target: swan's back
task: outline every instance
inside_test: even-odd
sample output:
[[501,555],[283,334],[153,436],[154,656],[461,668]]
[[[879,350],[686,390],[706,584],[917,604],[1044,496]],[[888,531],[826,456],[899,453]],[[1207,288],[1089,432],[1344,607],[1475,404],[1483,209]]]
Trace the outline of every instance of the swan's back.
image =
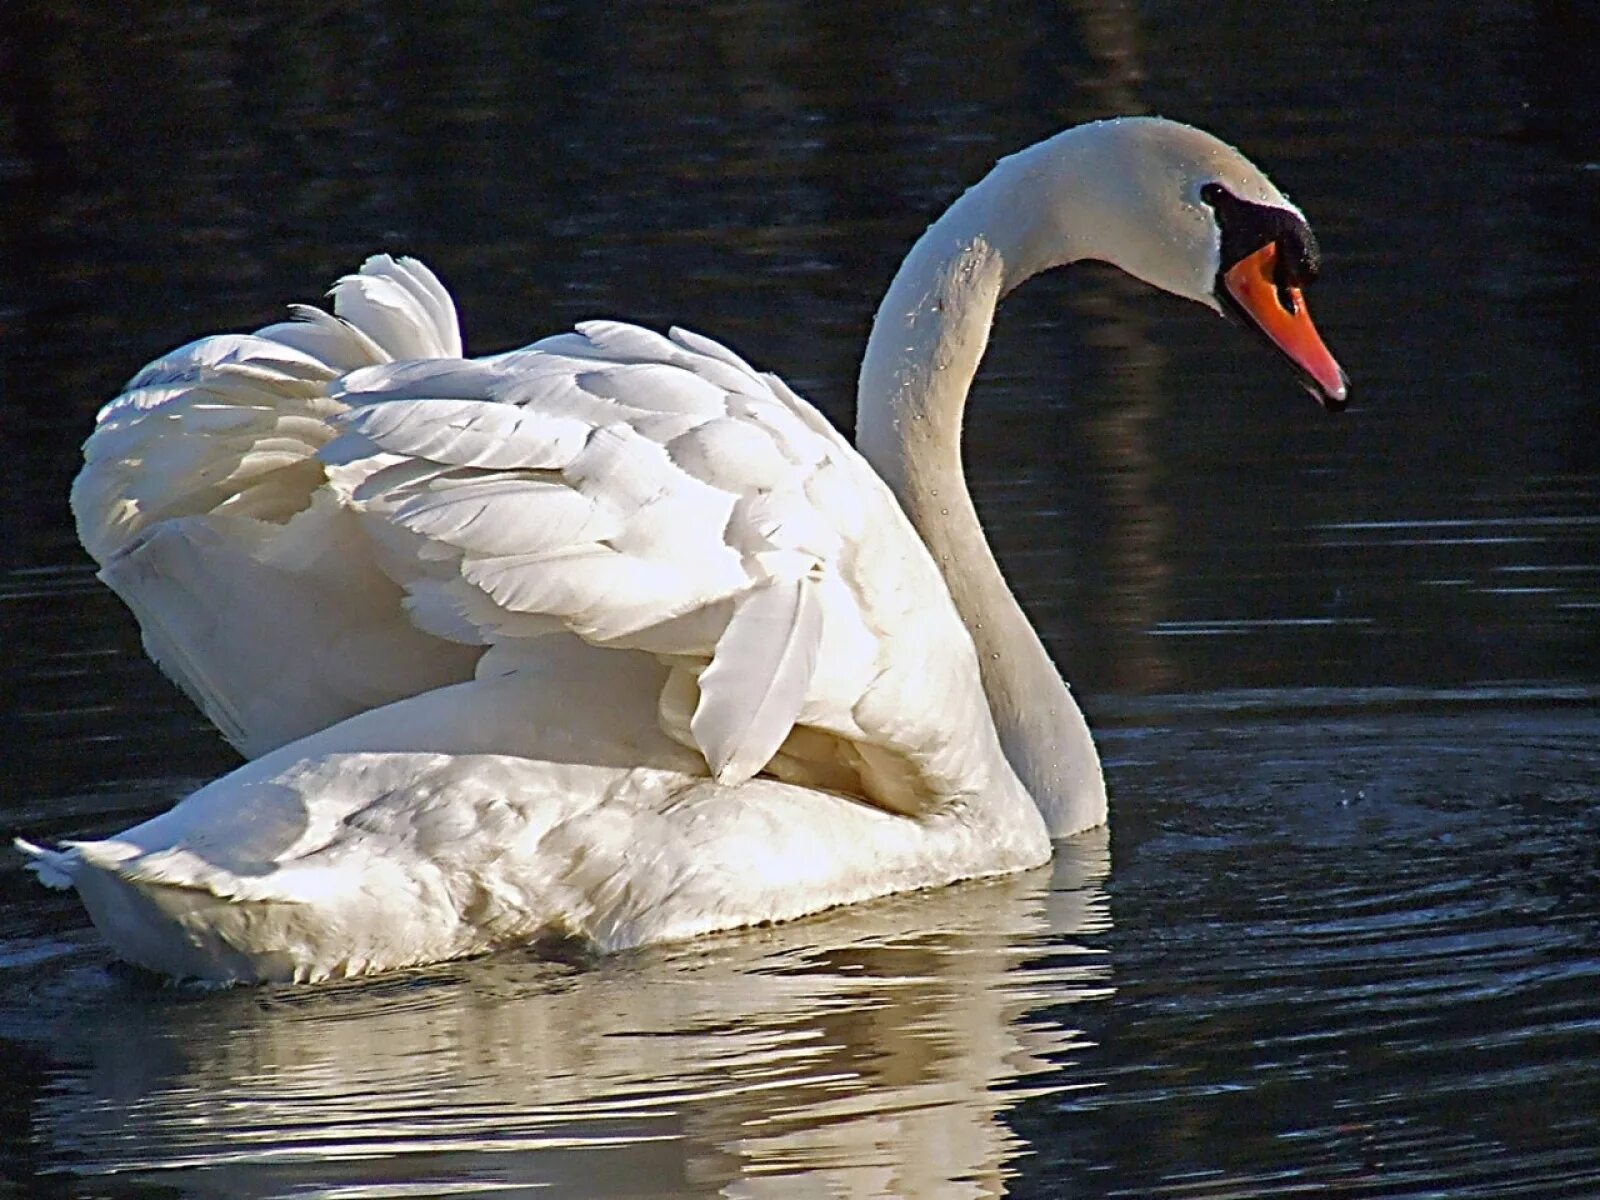
[[884,484],[812,406],[714,341],[676,329],[667,337],[620,322],[591,322],[518,351],[482,360],[431,360],[365,368],[342,379],[335,393],[351,409],[335,421],[346,433],[320,453],[348,509],[358,513],[417,626],[444,638],[491,646],[479,676],[525,660],[552,633],[574,634],[592,647],[654,656],[668,668],[657,717],[667,735],[702,755],[713,778],[735,785],[761,772],[788,782],[860,796],[899,812],[927,812],[985,785],[999,760],[988,724],[972,648],[934,565]]
[[74,888],[122,956],[167,973],[217,979],[319,979],[447,958],[561,932],[613,947],[798,916],[872,896],[1034,865],[1050,853],[1044,822],[1000,749],[971,642],[935,565],[884,483],[813,407],[718,344],[696,335],[598,321],[510,354],[461,359],[450,308],[421,264],[377,259],[335,296],[341,315],[196,343],[149,367],[101,419],[74,497],[85,540],[139,619],[150,651],[254,761],[118,837],[51,850],[20,842],[44,882]]

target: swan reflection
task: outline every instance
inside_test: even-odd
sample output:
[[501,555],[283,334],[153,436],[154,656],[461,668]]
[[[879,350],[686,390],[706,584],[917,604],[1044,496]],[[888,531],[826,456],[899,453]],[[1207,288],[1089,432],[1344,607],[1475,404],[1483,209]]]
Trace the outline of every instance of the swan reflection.
[[1108,993],[1106,957],[1078,940],[1107,928],[1105,831],[1062,844],[1052,870],[879,902],[788,926],[582,964],[508,955],[361,985],[191,995],[128,986],[63,1032],[87,1059],[80,1071],[63,1068],[37,1107],[35,1124],[55,1171],[153,1175],[196,1196],[466,1194],[537,1186],[546,1195],[997,1196],[1024,1146],[1002,1117],[1021,1100],[1088,1084],[1072,1075],[1073,1004]]

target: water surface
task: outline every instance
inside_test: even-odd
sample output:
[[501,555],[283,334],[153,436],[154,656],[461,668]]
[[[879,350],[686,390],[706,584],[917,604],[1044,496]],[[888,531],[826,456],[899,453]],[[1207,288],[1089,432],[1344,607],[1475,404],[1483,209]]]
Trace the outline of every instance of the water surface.
[[155,812],[236,759],[139,654],[136,631],[77,551],[64,499],[92,413],[142,361],[201,332],[264,324],[379,248],[422,254],[456,291],[471,349],[495,351],[597,314],[686,325],[722,338],[849,424],[854,368],[876,298],[914,234],[996,157],[1078,119],[1153,111],[1205,124],[1246,149],[1306,210],[1324,243],[1325,275],[1309,296],[1321,329],[1356,381],[1350,413],[1326,419],[1257,347],[1207,314],[1090,266],[1034,282],[1005,303],[968,429],[973,487],[1008,571],[1099,730],[1114,801],[1111,833],[1064,845],[1053,872],[888,902],[772,931],[594,961],[508,955],[346,987],[198,995],[160,987],[112,963],[73,904],[0,862],[0,1177],[39,1195],[1101,1196],[1590,1196],[1600,1191],[1600,325],[1587,287],[1600,265],[1600,127],[1581,14],[1541,3],[1257,6],[1190,2],[873,6],[776,0],[747,5],[451,5],[400,16],[379,5],[250,7],[13,5],[0,15],[0,442],[11,470],[0,515],[1,827],[39,837],[103,835]]

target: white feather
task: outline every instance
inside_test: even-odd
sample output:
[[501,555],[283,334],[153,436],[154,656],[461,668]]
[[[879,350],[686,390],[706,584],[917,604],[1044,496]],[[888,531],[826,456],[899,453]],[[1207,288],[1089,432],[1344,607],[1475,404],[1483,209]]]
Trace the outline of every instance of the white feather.
[[443,542],[474,555],[540,554],[577,543],[594,543],[621,533],[625,521],[610,505],[556,482],[525,474],[462,479],[452,475],[405,501],[394,512],[393,521],[422,538]]
[[356,409],[339,423],[366,443],[347,442],[323,456],[326,461],[347,461],[377,452],[427,460],[435,463],[491,469],[526,468],[550,469],[566,465],[582,450],[593,432],[592,426],[572,418],[554,417],[506,405],[459,399],[393,400]]
[[[376,276],[393,280],[415,305],[422,319],[417,325],[426,331],[432,343],[431,352],[424,357],[459,357],[463,352],[457,316],[453,300],[436,275],[421,261],[411,257],[394,258],[385,254],[370,256],[362,265],[357,277]],[[334,294],[337,310],[338,290],[336,286]]]
[[805,702],[821,645],[822,612],[812,581],[804,578],[770,582],[747,593],[736,606],[711,661],[699,679],[700,699],[691,722],[691,731],[716,779],[725,785],[737,785],[759,773],[787,738]]
[[258,330],[256,336],[291,347],[328,366],[338,374],[383,360],[387,353],[363,331],[331,314],[307,305],[290,305],[293,320],[271,325]]
[[392,359],[456,356],[459,352],[459,343],[452,347],[450,338],[440,336],[441,331],[435,327],[431,305],[403,281],[386,274],[363,273],[342,278],[331,292],[338,315],[361,329]]

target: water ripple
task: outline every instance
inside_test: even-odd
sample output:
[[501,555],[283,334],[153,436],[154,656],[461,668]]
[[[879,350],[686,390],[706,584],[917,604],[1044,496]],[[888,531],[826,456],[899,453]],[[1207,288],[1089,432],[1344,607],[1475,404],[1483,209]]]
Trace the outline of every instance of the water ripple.
[[[1118,711],[1117,832],[1110,885],[1116,1006],[1088,1021],[1089,1067],[1103,1086],[1050,1101],[1069,1146],[1095,1158],[1113,1196],[1213,1197],[1322,1192],[1377,1196],[1600,1195],[1600,1160],[1592,1117],[1600,1086],[1600,717],[1588,689],[1510,688],[1261,694],[1131,700]],[[1071,1160],[1050,1152],[1041,1177],[1074,1170]],[[1091,1144],[1072,1135],[1074,1120],[1098,1131]],[[1165,754],[1145,755],[1148,738],[1159,737]]]

